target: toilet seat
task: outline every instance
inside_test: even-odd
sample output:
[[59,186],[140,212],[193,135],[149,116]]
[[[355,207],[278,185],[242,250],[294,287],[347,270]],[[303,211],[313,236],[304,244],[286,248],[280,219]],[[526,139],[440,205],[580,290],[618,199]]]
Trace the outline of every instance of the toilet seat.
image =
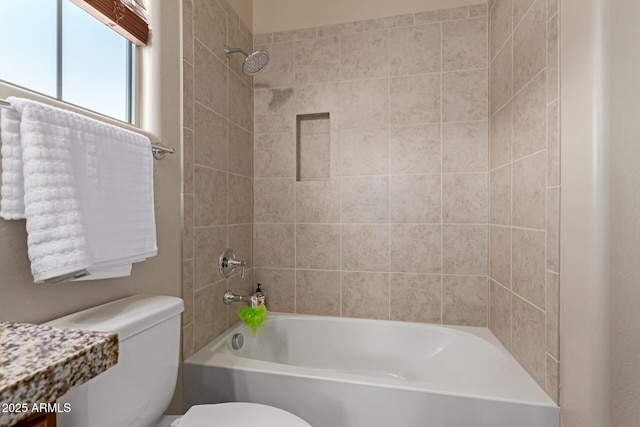
[[236,427],[263,426],[266,427],[312,427],[300,418],[292,414],[281,409],[266,405],[251,403],[232,402],[228,403],[201,405],[196,405],[190,408],[178,422],[173,424],[176,427],[194,427],[213,426]]

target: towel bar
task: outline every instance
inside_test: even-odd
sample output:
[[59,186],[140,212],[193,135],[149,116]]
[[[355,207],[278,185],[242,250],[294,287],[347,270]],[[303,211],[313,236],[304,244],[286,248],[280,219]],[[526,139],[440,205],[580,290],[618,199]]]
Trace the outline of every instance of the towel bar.
[[[152,141],[151,145],[153,157],[158,160],[163,159],[166,154],[174,154],[176,150],[172,147],[168,147],[160,143],[153,143]],[[14,109],[13,108],[10,103],[6,100],[0,99],[0,108]]]

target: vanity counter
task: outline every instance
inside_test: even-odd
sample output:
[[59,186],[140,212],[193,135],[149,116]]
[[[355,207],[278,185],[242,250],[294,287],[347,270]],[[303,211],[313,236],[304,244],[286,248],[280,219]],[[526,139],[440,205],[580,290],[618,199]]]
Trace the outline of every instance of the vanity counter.
[[0,427],[8,427],[28,416],[34,408],[36,412],[47,411],[46,406],[54,402],[72,388],[88,381],[116,364],[118,360],[118,338],[117,334],[20,323],[0,322]]

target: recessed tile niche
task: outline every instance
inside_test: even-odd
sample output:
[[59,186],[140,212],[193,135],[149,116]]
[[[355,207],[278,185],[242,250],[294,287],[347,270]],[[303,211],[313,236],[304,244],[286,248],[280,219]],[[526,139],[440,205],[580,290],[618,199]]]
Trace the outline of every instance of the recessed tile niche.
[[330,125],[330,114],[328,113],[320,113],[297,115],[296,140],[296,162],[297,166],[296,177],[297,181],[321,180],[330,178],[330,148],[331,144]]

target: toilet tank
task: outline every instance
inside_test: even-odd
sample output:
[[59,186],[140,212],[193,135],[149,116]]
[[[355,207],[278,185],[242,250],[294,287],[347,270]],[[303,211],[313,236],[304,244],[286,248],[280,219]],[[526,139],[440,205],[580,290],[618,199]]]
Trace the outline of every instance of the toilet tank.
[[180,315],[184,307],[182,299],[174,297],[137,295],[92,308],[48,322],[48,326],[110,332],[117,333],[119,338],[119,349],[118,364],[86,383],[70,391],[57,401],[70,404],[70,412],[58,414],[58,427],[148,427],[156,424],[171,401],[176,383],[179,360],[180,338]]

